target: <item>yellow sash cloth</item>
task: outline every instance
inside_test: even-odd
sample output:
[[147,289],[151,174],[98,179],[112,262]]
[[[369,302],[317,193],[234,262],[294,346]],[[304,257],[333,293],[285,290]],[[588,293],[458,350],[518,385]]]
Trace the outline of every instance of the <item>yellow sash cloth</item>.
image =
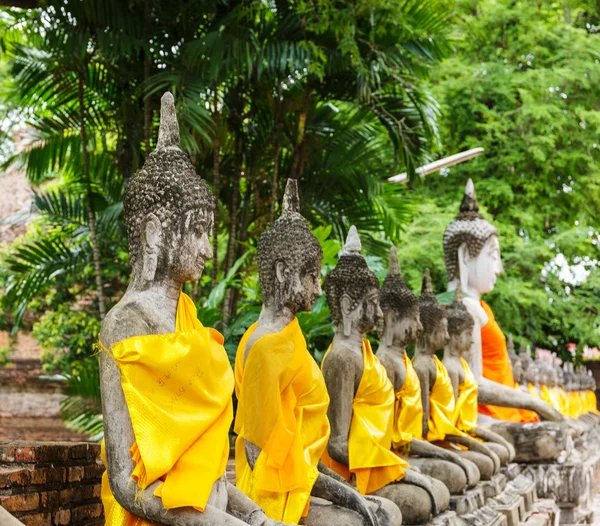
[[[403,467],[409,467],[407,463],[391,451],[395,400],[394,389],[387,375],[386,371],[372,351],[369,340],[363,339],[362,350],[364,369],[353,403],[353,411],[348,440],[349,467],[332,459],[325,449],[322,460],[324,464],[348,480],[355,474],[357,490],[364,496],[404,477]],[[324,363],[330,350],[323,358]]]
[[468,432],[477,427],[478,403],[477,399],[478,395],[478,384],[467,362],[461,357],[461,362],[464,372],[464,381],[458,387],[458,396],[455,403],[454,417],[453,422],[454,426],[461,431]]
[[591,390],[587,390],[587,399],[588,403],[587,408],[588,412],[591,412],[598,413],[597,402],[597,398],[595,392]]
[[528,388],[529,394],[539,399],[541,399],[541,396],[539,391],[535,385],[531,383],[528,383]]
[[[196,316],[196,309],[191,299],[181,291],[177,308],[176,333],[138,336],[118,342],[112,346],[112,355],[120,370],[122,386],[135,436],[131,451],[135,466],[132,476],[141,491],[156,481],[162,481],[153,493],[162,499],[163,506],[168,509],[189,506],[204,511],[214,483],[224,474],[229,452],[228,431],[233,418],[232,397],[234,382],[233,373],[223,345],[223,337],[215,330],[203,327]],[[155,523],[135,517],[120,506],[111,492],[106,471],[103,476],[101,493],[107,526],[147,526]],[[104,443],[103,458],[105,464]]]
[[[235,384],[238,401],[235,430],[238,435],[236,442],[236,463],[237,487],[261,507],[270,519],[295,524],[308,513],[312,488],[318,476],[317,464],[326,446],[331,431],[327,415],[329,397],[321,371],[309,353],[297,319],[293,319],[280,333],[263,335],[253,345],[244,364],[244,355],[248,340],[256,328],[256,323],[247,330],[238,347],[235,366]],[[246,460],[244,439],[262,449],[253,470]]]
[[581,415],[580,406],[581,404],[578,391],[572,391],[568,393],[569,398],[570,416],[576,418]]
[[433,357],[436,369],[436,379],[430,391],[429,400],[430,409],[429,414],[427,440],[430,441],[443,440],[447,434],[458,435],[465,435],[454,425],[455,415],[455,404],[453,387],[447,370],[441,361],[434,355]]
[[541,395],[542,400],[549,404],[557,410],[561,411],[560,403],[558,397],[558,393],[552,388],[550,388],[544,384],[542,384],[540,389]]
[[[539,418],[535,412],[530,410],[520,409],[519,412],[523,418],[523,422],[526,423],[538,422]],[[532,386],[532,384],[528,384],[528,391],[524,390],[521,385],[515,382],[515,389],[522,392],[528,392]],[[534,395],[537,399],[540,396],[536,394]]]
[[413,366],[410,358],[404,353],[403,358],[406,374],[405,381],[402,387],[395,392],[395,404],[394,423],[392,439],[392,445],[396,450],[410,443],[413,438],[422,439],[423,429],[422,418],[423,420],[423,411],[419,378]]

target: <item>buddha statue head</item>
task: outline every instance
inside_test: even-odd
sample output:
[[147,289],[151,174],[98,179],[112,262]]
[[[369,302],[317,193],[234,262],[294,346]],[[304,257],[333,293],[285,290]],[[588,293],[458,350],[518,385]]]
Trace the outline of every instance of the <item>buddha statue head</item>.
[[520,383],[523,377],[523,368],[521,360],[515,350],[514,343],[511,335],[507,339],[507,353],[510,359],[511,363],[511,367],[513,375],[515,382]]
[[126,184],[123,201],[123,206],[128,238],[130,262],[132,269],[132,285],[144,289],[153,283],[168,280],[178,284],[200,279],[206,260],[213,256],[208,236],[212,232],[214,198],[208,186],[198,175],[187,155],[179,147],[179,129],[176,116],[173,96],[168,92],[162,96],[159,136],[156,148],[148,157],[145,163]]
[[449,339],[448,344],[448,349],[455,349],[461,354],[468,353],[473,342],[473,338],[474,320],[464,304],[462,298],[462,290],[460,284],[456,288],[453,301],[446,309],[448,322],[447,323]]
[[416,343],[417,336],[422,330],[419,312],[419,302],[417,297],[410,289],[402,278],[399,265],[396,248],[392,247],[390,251],[388,272],[381,288],[380,302],[383,315],[380,326],[380,336],[388,347],[394,344],[404,349],[408,344]]
[[444,257],[449,290],[455,289],[457,282],[461,283],[462,288],[468,295],[477,297],[493,290],[497,276],[503,271],[502,266],[497,231],[479,212],[479,208],[472,180],[470,178],[466,185],[465,192],[460,207],[460,211],[453,222],[448,225],[444,233],[443,241]]
[[361,243],[355,226],[351,226],[345,243],[336,266],[329,274],[324,285],[327,303],[331,313],[336,333],[341,333],[348,337],[355,332],[364,334],[375,329],[383,315],[379,304],[380,296],[378,279],[368,267],[366,261],[361,254]]
[[320,284],[321,268],[323,254],[320,244],[310,230],[307,222],[299,212],[299,198],[297,180],[288,179],[283,200],[281,216],[260,236],[257,249],[260,286],[264,305],[279,311],[286,310],[293,314],[304,311],[310,311],[315,301],[322,293]]
[[442,305],[438,302],[437,298],[433,292],[429,269],[426,269],[423,278],[421,295],[419,299],[420,317],[423,329],[418,341],[420,349],[432,354],[437,351],[444,349],[449,339],[448,330],[448,320],[446,311]]
[[527,371],[533,362],[531,355],[531,351],[529,346],[521,345],[520,347],[518,356],[521,363],[521,368],[523,372],[522,375],[522,379],[526,381],[526,375]]

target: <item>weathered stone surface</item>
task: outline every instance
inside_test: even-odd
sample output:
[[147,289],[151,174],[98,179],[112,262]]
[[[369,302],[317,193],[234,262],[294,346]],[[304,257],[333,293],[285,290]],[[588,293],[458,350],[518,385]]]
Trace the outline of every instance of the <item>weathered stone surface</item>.
[[525,513],[532,513],[534,505],[537,498],[536,485],[534,481],[523,476],[520,475],[507,484],[507,488],[511,491],[521,496],[524,501]]
[[455,495],[451,496],[449,508],[460,516],[474,512],[485,505],[485,494],[479,483],[475,489],[469,490],[463,495]]
[[563,424],[552,422],[545,422],[529,424],[519,424],[503,422],[491,426],[492,430],[503,437],[515,447],[516,455],[514,462],[528,462],[551,461],[556,460],[567,447],[568,437],[567,427]]

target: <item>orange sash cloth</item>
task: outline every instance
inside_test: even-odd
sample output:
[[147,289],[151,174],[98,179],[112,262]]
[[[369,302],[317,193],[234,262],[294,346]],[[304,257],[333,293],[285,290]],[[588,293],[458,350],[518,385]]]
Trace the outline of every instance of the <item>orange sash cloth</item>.
[[394,424],[392,440],[393,448],[398,449],[412,442],[412,438],[421,439],[423,432],[423,409],[422,405],[420,381],[409,357],[404,353],[402,358],[406,373],[405,381],[402,387],[395,392],[395,401]]
[[430,391],[429,398],[429,411],[427,440],[432,441],[443,440],[447,434],[456,435],[465,435],[454,425],[455,415],[455,407],[454,392],[450,377],[446,368],[440,360],[434,355],[433,357],[436,368],[436,379]]
[[[161,498],[164,508],[193,507],[200,511],[204,510],[215,482],[224,474],[229,453],[229,428],[233,418],[232,397],[234,378],[223,344],[223,337],[215,330],[203,327],[197,318],[195,304],[181,291],[177,309],[175,333],[132,337],[114,344],[111,350],[120,371],[122,385],[135,437],[131,452],[135,466],[132,476],[141,490],[158,480],[162,481],[153,494]],[[112,494],[106,470],[102,479],[101,496],[105,511],[105,526],[150,526],[154,523],[134,516],[121,507]],[[104,442],[101,455],[106,466]]]
[[[236,441],[236,461],[237,487],[262,508],[271,519],[296,525],[309,512],[310,494],[318,475],[317,464],[326,447],[330,432],[327,414],[329,398],[321,371],[308,351],[298,321],[295,317],[280,333],[263,335],[253,345],[243,363],[248,340],[256,328],[257,322],[247,330],[239,344],[235,364],[235,383],[238,400],[235,428],[238,437]],[[262,449],[253,470],[246,460],[245,439]]]
[[465,374],[463,383],[459,384],[458,389],[458,397],[456,398],[453,424],[461,431],[468,432],[477,427],[477,412],[478,405],[477,401],[478,389],[478,384],[467,362],[461,357],[461,363]]
[[[326,449],[321,460],[325,465],[349,481],[353,473],[356,478],[356,487],[361,494],[366,495],[404,477],[403,467],[409,467],[407,463],[391,451],[395,400],[394,389],[387,375],[386,371],[372,351],[369,341],[363,338],[362,351],[364,368],[360,383],[353,401],[353,411],[348,440],[349,467],[332,459]],[[322,364],[327,359],[325,354]]]
[[[530,410],[520,409],[520,413],[525,420],[523,421],[527,423],[538,422],[539,418],[535,412]],[[528,384],[528,389],[530,393],[537,398],[539,398],[539,394],[536,391],[532,384]],[[516,389],[522,392],[528,392],[524,391],[521,385],[515,382],[515,389]],[[531,392],[532,386],[533,388],[533,392]]]
[[[483,376],[486,378],[512,388],[514,388],[514,380],[509,358],[506,347],[506,339],[501,329],[496,321],[491,308],[482,300],[481,305],[488,317],[488,321],[485,326],[481,328],[482,354],[483,366]],[[521,410],[514,408],[479,404],[479,412],[497,419],[518,422],[526,422],[530,421],[526,414],[523,414]],[[536,417],[536,422],[540,419]]]

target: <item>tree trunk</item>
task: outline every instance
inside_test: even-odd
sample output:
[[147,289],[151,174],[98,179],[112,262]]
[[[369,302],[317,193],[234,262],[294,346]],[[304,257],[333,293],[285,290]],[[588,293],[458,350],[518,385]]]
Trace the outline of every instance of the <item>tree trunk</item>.
[[269,221],[272,225],[275,219],[275,211],[278,199],[278,178],[280,158],[281,149],[280,144],[280,125],[282,117],[282,109],[283,105],[281,99],[281,84],[278,82],[277,97],[275,104],[274,127],[273,133],[274,135],[273,146],[274,152],[273,157],[274,163],[272,179],[271,197]]
[[[150,70],[151,66],[150,59],[150,29],[151,21],[150,0],[144,0],[144,39],[146,47],[144,53],[144,89],[148,89],[148,82],[150,75]],[[150,97],[146,96],[144,99],[144,115],[145,119],[144,126],[145,148],[145,158],[147,158],[151,150],[151,135],[152,115],[150,101]]]
[[293,179],[298,179],[304,169],[305,159],[305,145],[306,123],[310,99],[308,92],[308,88],[306,88],[304,102],[299,118],[298,125],[298,130],[292,166],[290,176]]
[[218,99],[216,91],[215,96],[213,115],[215,126],[215,138],[213,144],[213,180],[214,202],[215,207],[214,211],[213,228],[213,256],[212,279],[212,284],[213,288],[217,285],[218,269],[218,244],[219,222],[219,204],[220,182],[220,140],[219,136],[220,130],[220,115],[218,109]]
[[94,268],[96,281],[99,313],[102,320],[105,315],[105,304],[104,300],[100,253],[97,238],[95,213],[92,195],[92,188],[89,164],[89,155],[87,149],[87,135],[85,121],[84,90],[84,74],[86,65],[85,63],[79,71],[78,86],[78,97],[80,124],[80,136],[82,148],[82,158],[84,175],[86,182],[89,224]]
[[[237,226],[237,219],[240,196],[240,184],[242,168],[242,154],[241,141],[239,135],[236,135],[235,142],[235,161],[234,178],[232,184],[232,197],[230,207],[230,219],[228,243],[225,265],[224,275],[226,276],[233,265],[235,261],[236,236],[238,231]],[[228,322],[232,296],[231,289],[228,288],[223,306],[223,324],[225,328]]]

